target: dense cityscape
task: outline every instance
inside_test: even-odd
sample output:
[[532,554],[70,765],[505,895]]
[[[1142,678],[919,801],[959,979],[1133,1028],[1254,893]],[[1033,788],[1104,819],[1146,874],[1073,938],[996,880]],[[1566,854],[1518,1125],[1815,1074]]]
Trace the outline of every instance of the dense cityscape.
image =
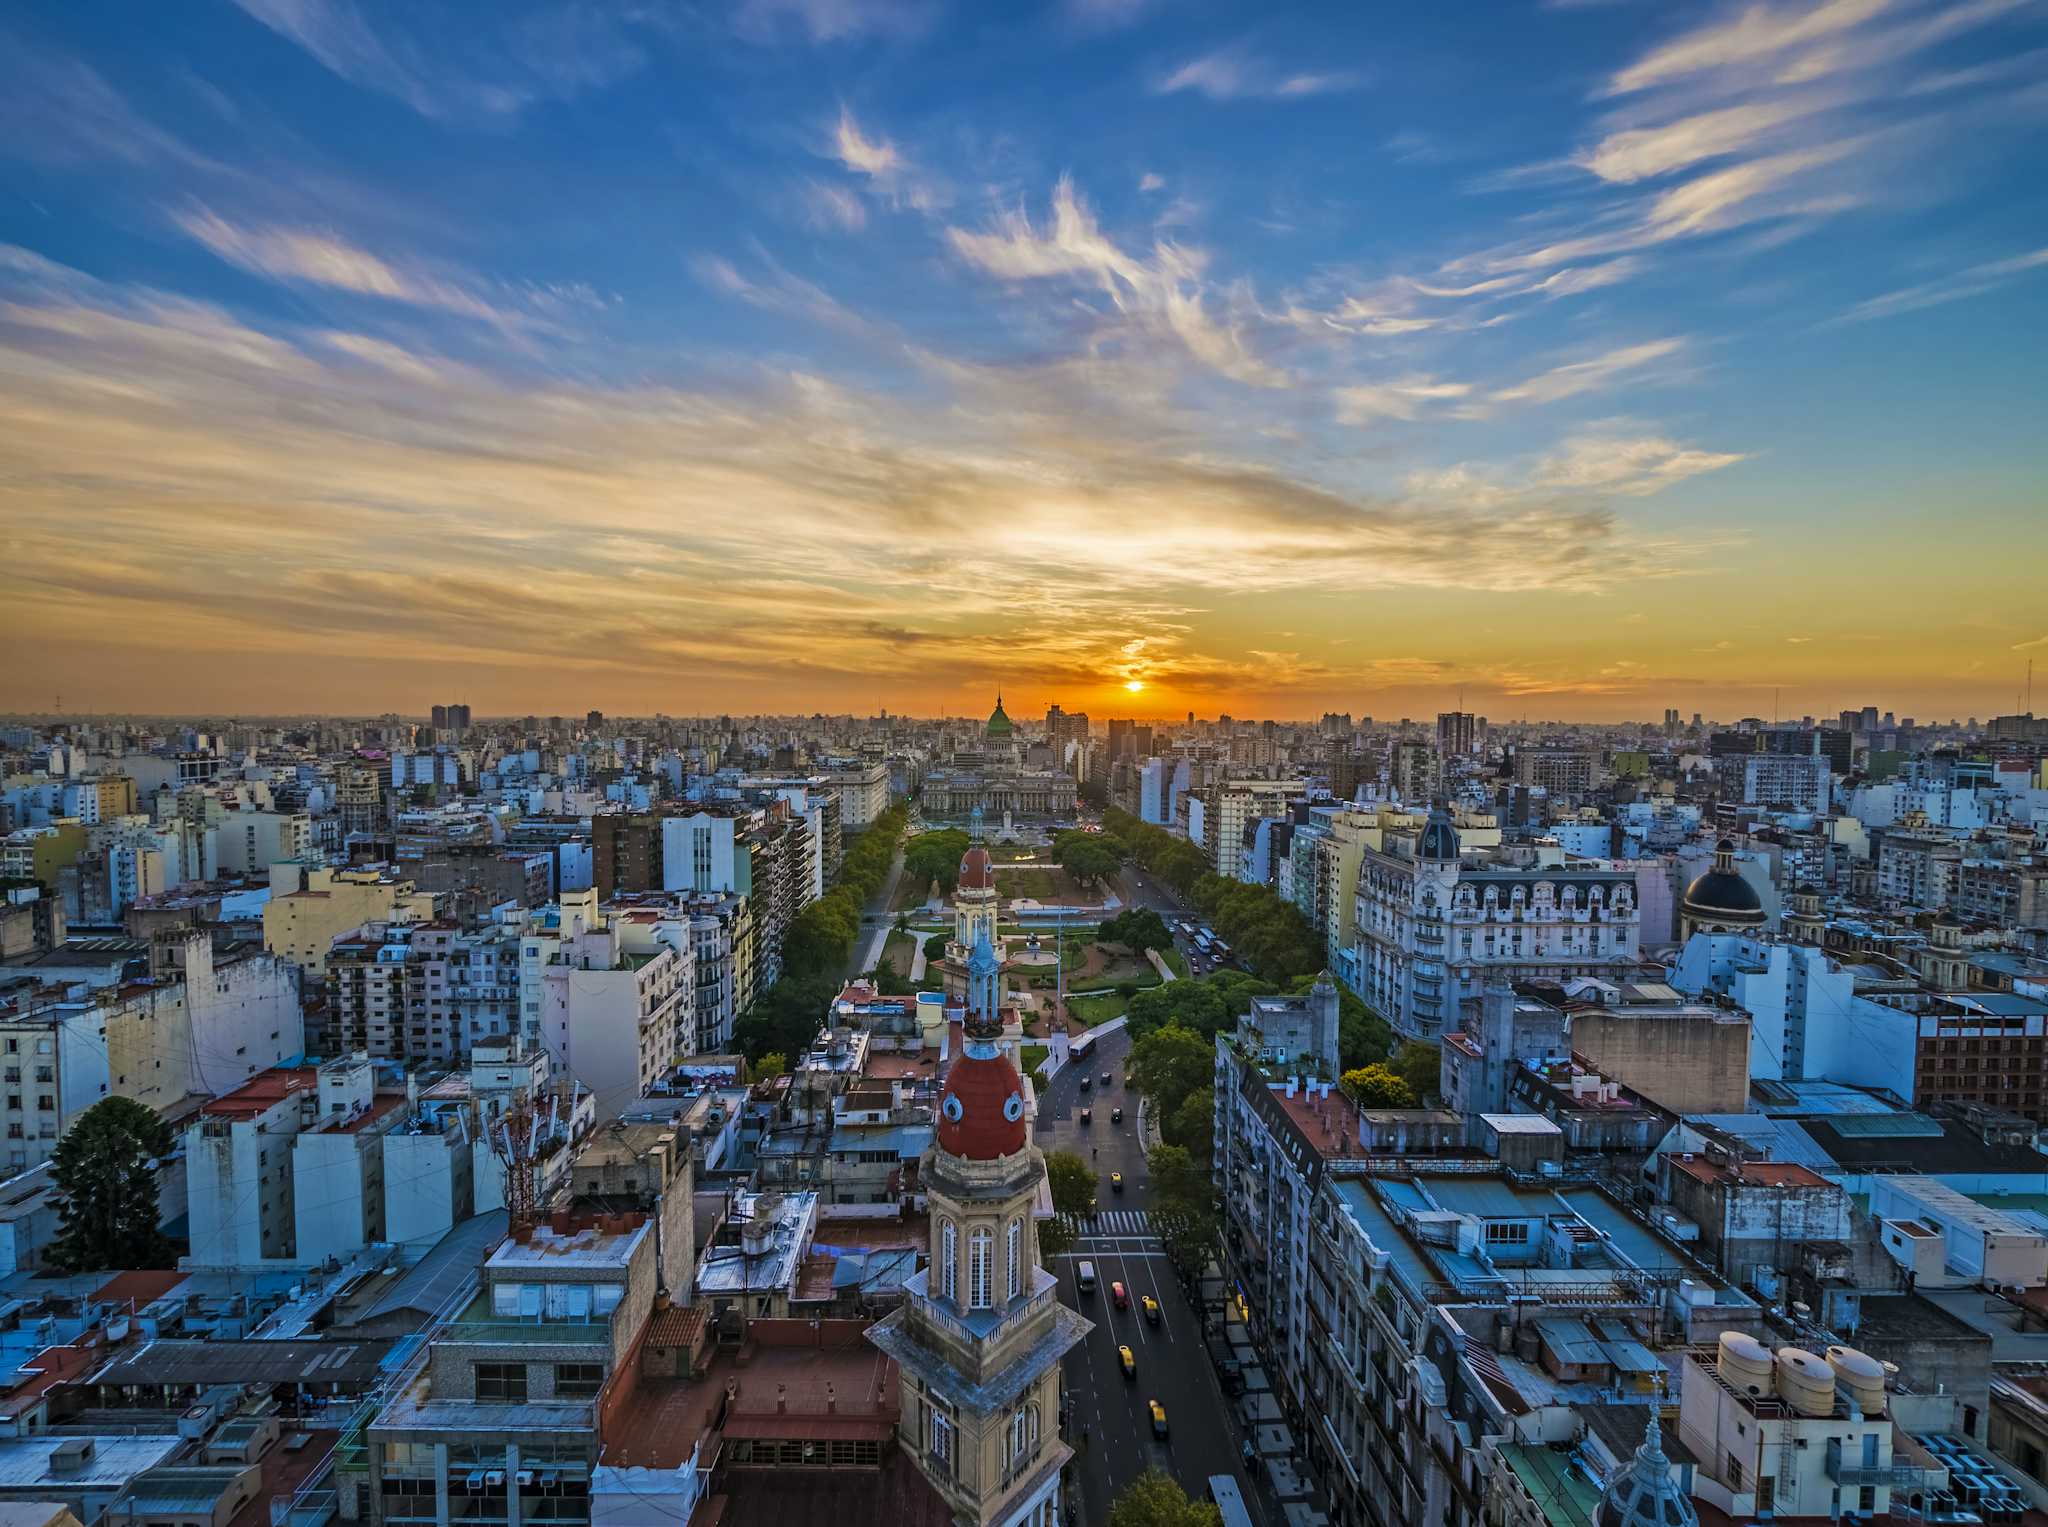
[[2048,1486],[2048,1036],[2048,723],[2025,713],[1938,723],[1880,713],[1605,726],[1325,715],[1312,722],[1019,716],[997,698],[987,718],[479,716],[163,720],[41,717],[0,726],[0,1023],[9,1062],[2,1254],[9,1304],[7,1492],[78,1516],[322,1522],[1177,1522],[1213,1505],[1226,1522],[1527,1524],[1821,1517],[2018,1520]]
[[0,1527],[2048,1527],[2048,737],[2033,670],[2048,654],[2048,0],[1290,0],[72,0],[0,10]]

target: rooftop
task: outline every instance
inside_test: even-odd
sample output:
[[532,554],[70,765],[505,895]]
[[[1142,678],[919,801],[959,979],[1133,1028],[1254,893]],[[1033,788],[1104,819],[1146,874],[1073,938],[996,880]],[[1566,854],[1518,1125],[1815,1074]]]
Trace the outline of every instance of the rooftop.
[[510,1238],[498,1246],[485,1264],[489,1271],[535,1270],[552,1267],[624,1268],[649,1232],[647,1217],[636,1212],[616,1215],[574,1214],[558,1211],[549,1221],[535,1227],[528,1242]]
[[233,1091],[213,1100],[203,1110],[205,1117],[242,1121],[256,1119],[293,1095],[312,1091],[317,1085],[317,1069],[310,1067],[285,1068],[280,1066],[260,1073]]
[[1741,1187],[1815,1188],[1829,1186],[1828,1180],[1805,1166],[1787,1162],[1753,1161],[1712,1162],[1702,1155],[1668,1157],[1674,1169],[1710,1186],[1717,1183]]
[[695,1379],[642,1380],[631,1404],[612,1406],[601,1428],[602,1463],[616,1467],[671,1468],[682,1466],[724,1408],[724,1434],[729,1440],[744,1437],[850,1438],[885,1442],[893,1431],[899,1406],[896,1365],[865,1341],[863,1321],[751,1320],[743,1347],[715,1349],[706,1371]]

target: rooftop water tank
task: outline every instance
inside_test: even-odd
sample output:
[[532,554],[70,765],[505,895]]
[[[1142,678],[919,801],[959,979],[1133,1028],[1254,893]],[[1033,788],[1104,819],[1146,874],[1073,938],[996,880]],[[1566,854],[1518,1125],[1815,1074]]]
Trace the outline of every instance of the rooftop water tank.
[[1829,1416],[1833,1413],[1836,1387],[1835,1372],[1823,1359],[1805,1350],[1788,1346],[1778,1349],[1776,1356],[1777,1387],[1780,1397],[1800,1413],[1811,1416]]
[[1737,1392],[1754,1397],[1768,1396],[1773,1390],[1773,1359],[1769,1348],[1752,1336],[1741,1332],[1725,1331],[1719,1336],[1717,1370],[1724,1382]]
[[1865,1417],[1877,1417],[1886,1413],[1886,1387],[1884,1366],[1877,1360],[1859,1350],[1839,1345],[1830,1345],[1825,1352],[1826,1359],[1841,1387],[1860,1409]]

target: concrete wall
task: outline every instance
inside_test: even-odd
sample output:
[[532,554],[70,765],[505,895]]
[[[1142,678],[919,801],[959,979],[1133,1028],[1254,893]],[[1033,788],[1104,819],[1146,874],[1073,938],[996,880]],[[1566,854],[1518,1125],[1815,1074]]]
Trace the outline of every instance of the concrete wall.
[[1570,1035],[1570,1046],[1609,1079],[1621,1082],[1675,1114],[1741,1112],[1748,1107],[1750,1032],[1748,1021],[1734,1014],[1709,1017],[1633,1016],[1624,1010],[1575,1013]]
[[400,1245],[403,1258],[410,1260],[428,1251],[454,1224],[476,1212],[471,1144],[467,1133],[452,1128],[441,1134],[392,1134],[384,1138],[384,1167],[385,1239]]
[[301,1134],[293,1144],[294,1214],[297,1260],[315,1264],[332,1257],[344,1261],[370,1243],[384,1240],[382,1137],[375,1134],[322,1130]]

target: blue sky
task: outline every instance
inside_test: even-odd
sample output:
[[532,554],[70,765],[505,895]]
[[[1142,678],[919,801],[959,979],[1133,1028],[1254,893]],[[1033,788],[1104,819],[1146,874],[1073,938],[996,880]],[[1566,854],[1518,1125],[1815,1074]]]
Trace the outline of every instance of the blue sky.
[[381,709],[460,691],[488,709],[971,709],[987,688],[1103,709],[1426,714],[1455,693],[1498,714],[1656,716],[1667,703],[1729,716],[1877,702],[1935,715],[2004,709],[2030,652],[2048,655],[2040,343],[2048,307],[2048,11],[2016,0],[1675,7],[1644,3],[1268,8],[1115,0],[1012,6],[834,0],[393,7],[320,0],[199,0],[179,8],[76,4],[12,18],[0,34],[0,508],[15,549],[20,650],[0,703],[39,708],[58,690],[116,707],[291,708],[313,677],[331,705]]

